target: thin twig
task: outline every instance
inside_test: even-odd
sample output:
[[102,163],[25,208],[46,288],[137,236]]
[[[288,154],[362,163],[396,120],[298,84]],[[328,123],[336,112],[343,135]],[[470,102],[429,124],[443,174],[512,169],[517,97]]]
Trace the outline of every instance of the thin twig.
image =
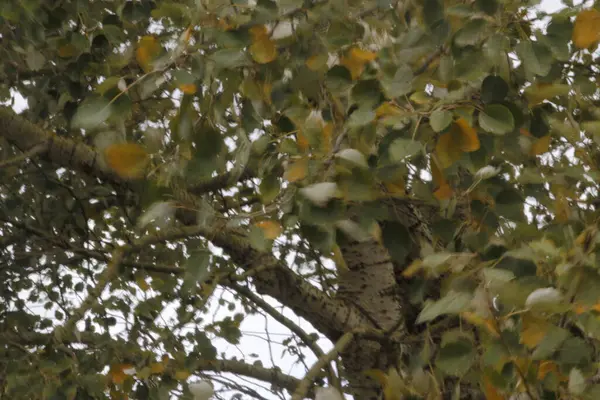
[[292,400],[300,400],[304,399],[309,390],[312,383],[322,369],[338,356],[353,340],[356,332],[346,332],[336,343],[334,347],[326,354],[315,362],[300,383],[292,396]]
[[20,163],[36,156],[43,153],[47,150],[47,143],[43,143],[37,145],[20,155],[4,161],[0,161],[0,168],[5,168]]
[[443,46],[440,46],[436,51],[431,54],[430,55],[425,61],[423,65],[413,72],[414,76],[424,73],[433,61],[442,54],[444,50]]
[[[317,345],[315,340],[309,336],[306,332],[291,320],[278,311],[259,296],[258,296],[247,288],[233,282],[226,285],[250,300],[267,313],[274,319],[286,327],[300,338],[315,355],[319,359],[324,356],[323,350]],[[335,386],[339,386],[339,381],[330,363],[327,363],[326,368],[327,368],[331,385]]]

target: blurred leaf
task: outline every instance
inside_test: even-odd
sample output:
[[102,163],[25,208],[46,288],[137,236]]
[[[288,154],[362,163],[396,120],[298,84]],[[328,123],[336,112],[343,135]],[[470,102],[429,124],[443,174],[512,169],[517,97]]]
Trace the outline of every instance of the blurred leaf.
[[154,70],[154,66],[153,63],[157,58],[161,50],[161,46],[156,37],[152,36],[144,36],[140,38],[137,46],[136,55],[136,59],[138,63],[142,68],[146,72],[150,72]]
[[266,27],[262,25],[257,25],[250,28],[250,32],[252,39],[252,43],[250,46],[250,53],[253,59],[260,64],[264,64],[269,63],[276,59],[277,55],[277,49],[275,44],[269,37]]
[[149,157],[145,150],[139,145],[132,143],[123,143],[121,144],[114,144],[107,147],[104,151],[104,156],[109,167],[120,176],[127,179],[135,179],[143,177],[149,162]]
[[431,126],[435,132],[441,132],[449,126],[452,121],[452,113],[447,110],[439,109],[432,112],[429,119]]
[[263,230],[264,237],[267,239],[273,240],[277,238],[283,231],[282,227],[278,222],[270,220],[263,221],[259,221],[254,225]]

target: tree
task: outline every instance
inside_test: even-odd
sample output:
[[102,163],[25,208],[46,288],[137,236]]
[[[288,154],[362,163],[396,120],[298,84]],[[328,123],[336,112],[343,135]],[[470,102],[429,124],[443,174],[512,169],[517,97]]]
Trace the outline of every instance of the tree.
[[[217,396],[264,398],[265,393],[244,384],[241,376],[269,383],[271,392],[296,399],[314,396],[316,386],[333,386],[358,399],[523,399],[594,399],[600,395],[597,366],[600,331],[599,237],[595,205],[600,177],[600,115],[596,50],[600,36],[600,7],[587,3],[549,14],[534,8],[534,0],[438,0],[136,1],[34,1],[7,1],[0,4],[1,97],[12,106],[19,94],[26,99],[27,109],[0,108],[0,295],[0,386],[3,399],[193,398],[186,382],[208,377],[217,385]],[[277,368],[217,354],[213,340],[239,343],[241,321],[254,313],[265,313],[288,328],[296,339],[285,344],[302,360],[309,351],[318,359],[300,380]],[[214,318],[206,311],[220,289],[234,294],[227,316]],[[324,352],[306,326],[285,316],[272,299],[305,320],[335,345]],[[241,379],[225,380],[221,373],[235,374]],[[41,302],[46,312],[30,308]]]

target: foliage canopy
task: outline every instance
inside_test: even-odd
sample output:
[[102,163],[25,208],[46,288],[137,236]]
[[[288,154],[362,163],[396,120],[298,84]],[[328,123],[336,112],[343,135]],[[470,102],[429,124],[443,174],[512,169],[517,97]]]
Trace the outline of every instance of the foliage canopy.
[[[12,105],[20,94],[28,105],[19,115],[7,107],[0,111],[0,394],[12,399],[192,399],[186,382],[208,377],[217,384],[217,398],[262,398],[270,392],[313,396],[312,383],[334,385],[360,399],[469,398],[595,399],[599,397],[600,255],[596,202],[600,177],[600,110],[597,48],[600,37],[600,7],[587,2],[548,14],[536,8],[536,0],[299,0],[5,1],[0,4],[0,99]],[[260,357],[228,358],[215,350],[218,339],[237,345],[245,333],[239,327],[250,314],[267,313],[294,334],[282,345],[302,362],[310,351],[319,359],[304,378],[292,377]],[[330,353],[319,348],[312,328],[297,324],[264,299],[266,294],[294,312],[336,345]],[[222,372],[252,378],[272,386],[259,390]],[[215,316],[208,312],[215,303],[228,309]],[[339,375],[329,365],[340,358]]]

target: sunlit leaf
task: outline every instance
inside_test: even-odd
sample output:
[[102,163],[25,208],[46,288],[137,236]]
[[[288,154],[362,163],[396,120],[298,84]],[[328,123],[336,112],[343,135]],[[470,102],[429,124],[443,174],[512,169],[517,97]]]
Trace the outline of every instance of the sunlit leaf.
[[290,162],[286,169],[283,178],[290,182],[295,182],[299,181],[303,179],[307,176],[308,172],[308,158],[303,158],[296,161]]
[[530,154],[533,156],[537,156],[545,153],[549,151],[550,148],[551,136],[547,135],[535,140],[530,149]]

